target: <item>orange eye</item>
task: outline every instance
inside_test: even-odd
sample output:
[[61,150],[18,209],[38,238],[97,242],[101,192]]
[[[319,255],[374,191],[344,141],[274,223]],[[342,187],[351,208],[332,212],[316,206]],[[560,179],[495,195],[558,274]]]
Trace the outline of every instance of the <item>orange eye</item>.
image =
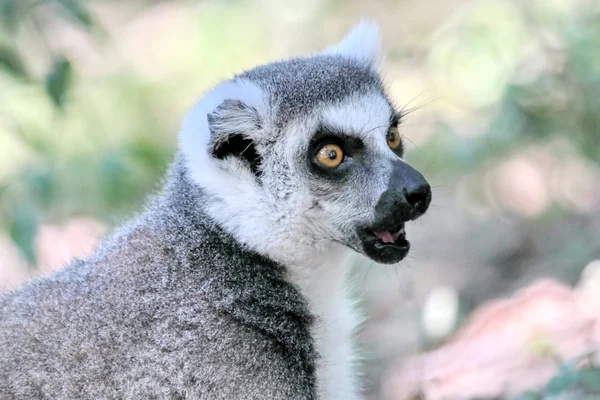
[[332,144],[327,144],[320,149],[316,157],[319,162],[325,166],[329,168],[334,168],[340,165],[344,158],[344,154],[342,149],[338,145]]
[[401,146],[401,141],[399,132],[397,127],[396,126],[392,126],[389,131],[387,137],[387,142],[389,147],[394,150],[399,148],[400,144]]

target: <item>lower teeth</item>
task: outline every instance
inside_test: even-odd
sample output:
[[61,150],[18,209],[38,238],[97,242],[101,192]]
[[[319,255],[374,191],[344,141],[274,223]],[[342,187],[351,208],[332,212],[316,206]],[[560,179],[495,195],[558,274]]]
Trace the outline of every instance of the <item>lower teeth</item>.
[[394,239],[397,240],[399,239],[397,238],[401,238],[400,237],[405,235],[405,231],[404,228],[403,228],[394,235]]

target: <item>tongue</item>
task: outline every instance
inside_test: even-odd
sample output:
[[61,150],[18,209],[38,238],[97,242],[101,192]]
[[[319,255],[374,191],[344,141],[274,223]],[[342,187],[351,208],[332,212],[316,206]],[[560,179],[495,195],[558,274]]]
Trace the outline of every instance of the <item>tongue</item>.
[[394,243],[394,239],[391,233],[386,231],[387,232],[374,232],[375,236],[377,237],[385,243]]

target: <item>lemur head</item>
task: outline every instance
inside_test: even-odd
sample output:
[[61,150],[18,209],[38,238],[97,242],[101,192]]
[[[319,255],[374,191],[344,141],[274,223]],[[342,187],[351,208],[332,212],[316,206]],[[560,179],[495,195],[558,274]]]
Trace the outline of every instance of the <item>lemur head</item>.
[[342,246],[353,249],[380,263],[396,263],[407,255],[410,245],[406,239],[404,224],[421,216],[428,208],[431,198],[430,187],[422,175],[403,160],[403,144],[399,132],[400,116],[385,93],[378,70],[380,40],[377,26],[364,22],[353,29],[342,42],[315,56],[293,59],[257,67],[220,84],[202,98],[184,122],[180,136],[180,150],[192,179],[207,194],[205,207],[211,217],[244,244],[281,262],[300,262],[311,255]]

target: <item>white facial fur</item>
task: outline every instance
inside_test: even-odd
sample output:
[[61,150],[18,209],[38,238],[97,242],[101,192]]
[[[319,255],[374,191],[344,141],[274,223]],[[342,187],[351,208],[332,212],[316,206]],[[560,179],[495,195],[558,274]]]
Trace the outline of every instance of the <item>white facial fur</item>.
[[[396,157],[387,147],[385,137],[390,121],[390,105],[382,94],[376,91],[355,94],[338,102],[318,106],[307,115],[289,120],[283,128],[276,126],[277,105],[265,89],[246,79],[239,78],[234,81],[226,81],[209,92],[193,109],[183,123],[180,135],[180,147],[193,180],[212,198],[207,204],[209,214],[240,241],[278,261],[291,263],[319,250],[325,251],[335,242],[353,246],[355,224],[368,222],[373,214],[373,208],[388,180],[391,160]],[[369,149],[375,173],[368,176],[355,176],[343,190],[327,193],[326,184],[316,181],[309,173],[305,164],[308,142],[321,123],[362,138]],[[210,155],[211,132],[207,117],[226,100],[237,100],[256,110],[261,122],[258,128],[249,117],[242,115],[227,119],[224,128],[234,132],[242,132],[253,141],[262,159],[262,174],[260,183],[245,162],[235,157],[218,160]],[[376,68],[379,57],[379,32],[376,24],[361,22],[337,45],[326,50],[323,54],[335,54],[353,59],[370,68]]]
[[[350,244],[357,223],[368,223],[373,216],[373,209],[389,179],[391,162],[396,156],[387,146],[385,137],[390,123],[390,109],[385,99],[379,93],[367,93],[349,98],[339,103],[317,108],[309,117],[291,121],[274,143],[272,139],[277,135],[267,130],[275,129],[269,122],[268,97],[250,82],[239,81],[222,85],[207,95],[184,122],[181,134],[181,146],[192,178],[211,198],[207,205],[209,214],[239,240],[257,251],[282,262],[291,262],[319,250],[326,250],[334,243]],[[339,187],[327,194],[327,182],[320,182],[308,172],[306,167],[308,142],[321,123],[361,138],[369,149],[374,173],[369,175],[357,175],[344,187]],[[260,111],[261,130],[241,118],[236,119],[236,129],[243,129],[254,142],[262,158],[262,175],[259,182],[246,163],[234,156],[219,161],[209,154],[210,131],[205,116],[229,95],[229,90],[237,90],[236,98]]]
[[[284,264],[289,270],[289,278],[303,293],[317,319],[313,334],[319,355],[317,373],[320,398],[331,400],[356,400],[360,398],[356,372],[352,333],[360,319],[355,313],[344,281],[350,247],[360,251],[360,244],[356,234],[356,226],[368,223],[373,219],[375,205],[388,184],[392,161],[398,158],[387,145],[386,136],[393,110],[381,90],[370,88],[369,84],[348,82],[353,92],[330,101],[325,96],[313,95],[319,91],[327,94],[332,87],[327,84],[329,76],[318,77],[325,83],[309,96],[299,95],[300,100],[318,98],[307,113],[306,108],[283,107],[271,92],[270,69],[262,83],[252,81],[252,75],[223,83],[207,94],[194,108],[184,122],[180,135],[180,149],[192,179],[209,196],[205,206],[207,213],[238,240],[256,251]],[[354,174],[345,183],[332,183],[312,173],[309,166],[308,147],[314,134],[322,125],[361,139],[367,151],[368,171]],[[252,140],[261,160],[261,176],[257,177],[246,162],[236,157],[227,157],[221,160],[212,156],[210,148],[213,140],[208,118],[225,100],[237,100],[254,110],[256,114],[246,113],[227,119],[215,130],[240,133]],[[361,22],[337,45],[325,50],[324,55],[351,60],[366,70],[376,73],[380,57],[379,31],[375,23]],[[293,83],[283,82],[275,92],[284,97],[295,89]],[[274,66],[274,73],[286,72],[288,65]],[[300,90],[313,90],[302,81]],[[352,81],[352,75],[340,77]],[[313,78],[319,71],[310,70]]]

